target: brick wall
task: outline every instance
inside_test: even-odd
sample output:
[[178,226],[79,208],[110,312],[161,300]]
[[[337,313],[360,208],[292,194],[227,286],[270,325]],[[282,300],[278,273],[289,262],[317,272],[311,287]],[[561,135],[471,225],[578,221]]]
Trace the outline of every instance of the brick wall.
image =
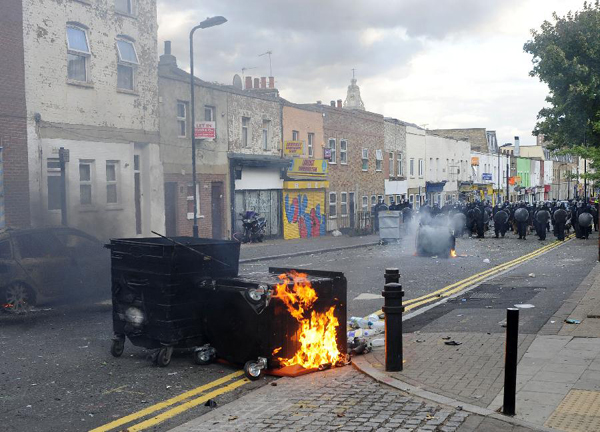
[[[228,187],[226,181],[227,176],[219,174],[198,174],[198,181],[199,191],[198,212],[199,216],[198,220],[199,232],[200,237],[212,238],[212,182],[221,182],[223,186],[223,194],[222,207],[220,210],[222,231],[222,237],[225,238],[229,236],[226,213],[226,206],[228,194]],[[192,236],[193,232],[193,219],[187,219],[188,209],[188,186],[192,181],[192,175],[165,174],[165,182],[177,182],[177,235],[182,236]]]
[[[362,196],[368,196],[368,208],[371,209],[371,195],[384,195],[385,188],[384,183],[387,167],[384,140],[384,120],[382,115],[367,112],[322,106],[324,114],[324,139],[326,148],[330,138],[336,138],[337,163],[329,165],[329,175],[330,187],[328,192],[337,192],[337,207],[339,226],[343,226],[340,203],[342,192],[355,192],[356,211],[362,211]],[[340,143],[342,139],[347,140],[347,164],[342,164],[340,156]],[[362,171],[362,148],[368,148],[368,170]],[[381,150],[383,154],[382,171],[376,171],[376,150]],[[329,193],[326,197],[326,207],[329,218]],[[337,224],[330,219],[329,229],[334,229]]]
[[0,145],[4,150],[4,181],[6,222],[7,226],[28,226],[30,222],[28,162],[27,143],[25,89],[24,76],[23,29],[22,6],[21,0],[3,0],[0,18],[0,56],[2,63],[0,78]]

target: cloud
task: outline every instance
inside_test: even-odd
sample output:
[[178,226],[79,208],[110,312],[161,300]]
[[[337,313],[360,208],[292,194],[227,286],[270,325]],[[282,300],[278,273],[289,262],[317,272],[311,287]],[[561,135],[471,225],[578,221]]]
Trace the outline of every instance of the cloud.
[[556,10],[561,14],[581,7],[582,2],[575,0],[374,0],[310,0],[296,1],[280,0],[230,1],[158,0],[159,41],[171,40],[180,67],[187,69],[189,61],[189,30],[208,16],[223,15],[229,20],[225,25],[197,31],[195,38],[195,64],[197,75],[206,80],[230,83],[233,75],[248,67],[246,75],[269,76],[269,57],[259,55],[271,49],[275,83],[285,98],[299,103],[344,99],[352,68],[356,69],[365,106],[372,111],[435,128],[458,127],[484,127],[497,130],[500,142],[510,141],[514,135],[520,135],[524,143],[530,140],[537,113],[543,105],[547,88],[528,76],[532,60],[521,51],[531,28],[536,28]]

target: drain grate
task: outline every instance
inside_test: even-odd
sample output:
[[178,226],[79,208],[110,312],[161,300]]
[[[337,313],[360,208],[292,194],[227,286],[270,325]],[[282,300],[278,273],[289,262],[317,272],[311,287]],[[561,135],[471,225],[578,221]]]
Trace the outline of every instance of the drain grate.
[[600,431],[600,392],[579,390],[571,390],[551,416],[546,422],[544,426],[570,432],[577,432]]

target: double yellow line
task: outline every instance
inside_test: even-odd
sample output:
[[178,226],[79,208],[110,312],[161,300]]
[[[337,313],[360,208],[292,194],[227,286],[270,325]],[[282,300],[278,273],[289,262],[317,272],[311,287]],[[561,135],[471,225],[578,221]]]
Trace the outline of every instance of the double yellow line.
[[[532,252],[477,274],[471,276],[465,279],[447,286],[438,290],[416,298],[408,300],[402,303],[405,307],[405,311],[409,311],[418,307],[457,293],[486,279],[497,274],[510,269],[518,265],[530,260],[566,243],[562,241],[555,241]],[[575,235],[570,235],[565,240],[571,240]],[[382,314],[381,309],[374,314]]]
[[[245,378],[239,378],[243,375],[243,371],[237,371],[228,375],[204,385],[183,393],[180,395],[156,404],[142,410],[116,420],[92,430],[89,432],[108,432],[120,426],[134,422],[152,414],[156,415],[126,428],[130,432],[141,431],[157,425],[171,418],[222,394],[232,391],[250,382]],[[234,381],[224,386],[206,393],[205,392],[226,383],[234,379]],[[175,406],[175,407],[165,410],[165,408]]]

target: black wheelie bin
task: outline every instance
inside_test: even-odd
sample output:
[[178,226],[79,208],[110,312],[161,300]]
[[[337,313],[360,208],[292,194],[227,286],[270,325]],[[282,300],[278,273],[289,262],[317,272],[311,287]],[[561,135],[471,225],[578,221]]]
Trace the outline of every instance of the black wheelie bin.
[[107,246],[111,252],[111,269],[114,336],[111,349],[112,356],[118,357],[122,355],[126,338],[134,345],[157,350],[153,359],[160,366],[168,366],[174,348],[196,348],[204,344],[202,312],[202,286],[217,277],[234,277],[238,274],[240,242],[234,241],[187,237],[153,237],[149,238],[134,238],[112,239]]

